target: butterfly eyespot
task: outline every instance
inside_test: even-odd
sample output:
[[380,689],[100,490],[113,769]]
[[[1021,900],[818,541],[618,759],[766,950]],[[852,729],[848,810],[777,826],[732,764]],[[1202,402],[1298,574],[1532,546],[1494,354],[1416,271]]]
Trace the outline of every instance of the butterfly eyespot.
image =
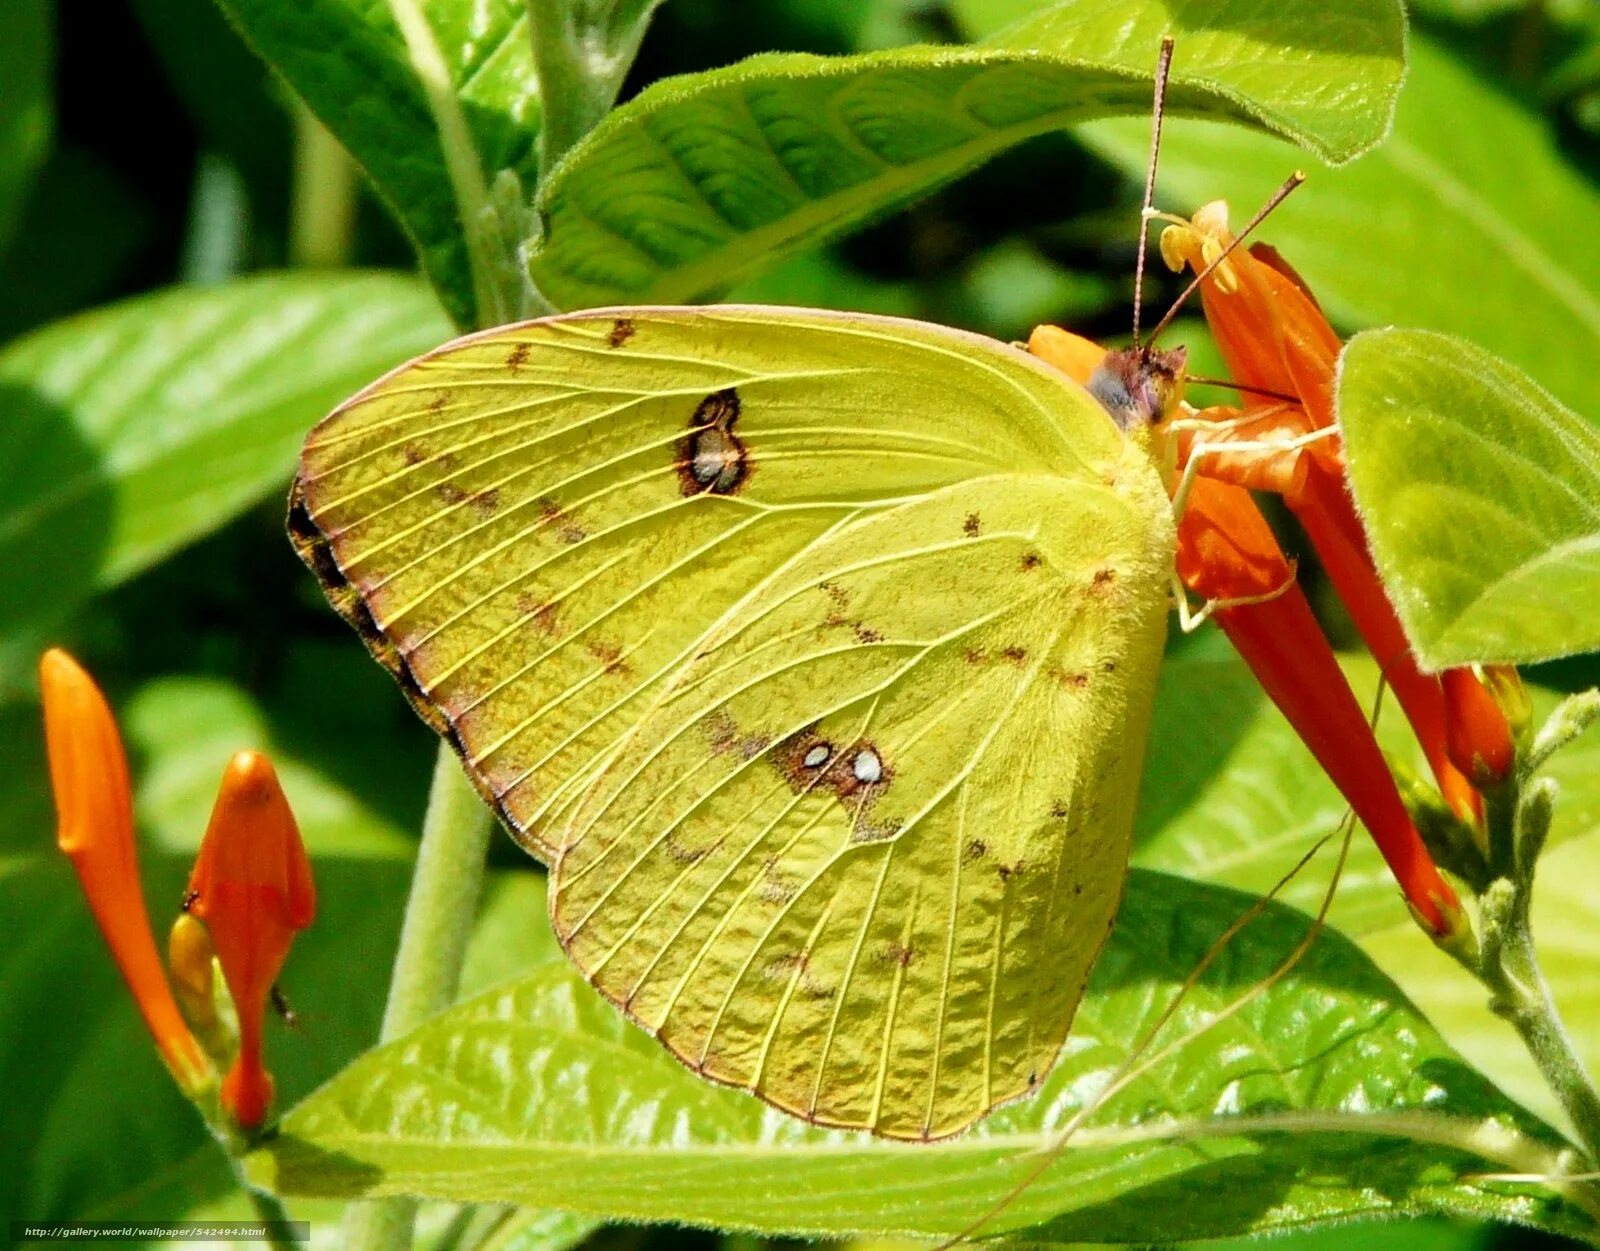
[[884,771],[882,761],[876,751],[869,747],[862,750],[855,755],[852,764],[852,774],[857,781],[864,785],[870,785],[878,782],[882,779]]
[[808,769],[818,769],[827,763],[831,756],[832,752],[831,746],[827,744],[818,744],[809,750],[802,759],[802,765]]
[[735,493],[748,475],[748,459],[745,447],[732,430],[741,412],[741,403],[736,390],[729,388],[712,394],[700,403],[690,423],[690,433],[683,447],[680,468],[683,492],[687,497],[704,493],[726,495]]
[[613,323],[607,337],[607,345],[612,348],[621,347],[635,332],[635,326],[631,319],[623,318],[618,318]]
[[974,512],[966,515],[963,524],[963,533],[969,537],[977,537],[981,530],[981,519],[979,514]]
[[527,360],[531,352],[532,344],[526,341],[516,343],[505,359],[505,367],[514,374]]

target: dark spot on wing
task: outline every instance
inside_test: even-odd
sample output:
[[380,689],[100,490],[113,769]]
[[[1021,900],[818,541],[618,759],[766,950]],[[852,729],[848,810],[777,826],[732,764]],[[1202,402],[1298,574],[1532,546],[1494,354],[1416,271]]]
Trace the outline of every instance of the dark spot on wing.
[[908,968],[921,954],[916,948],[896,942],[886,943],[879,953],[879,957],[883,962],[897,965],[901,968]]
[[995,867],[997,873],[1003,883],[1008,883],[1011,878],[1020,875],[1024,869],[1024,862],[1019,860],[1011,864],[997,863]]
[[1095,571],[1090,588],[1091,593],[1103,593],[1114,586],[1118,577],[1117,570],[1110,566],[1102,566]]
[[1088,675],[1080,671],[1069,671],[1057,666],[1050,669],[1050,675],[1064,688],[1077,690],[1082,689],[1088,684]]
[[429,403],[427,411],[431,414],[437,414],[443,410],[447,403],[449,398],[449,392],[441,390],[437,392]]
[[1030,571],[1036,568],[1040,565],[1042,559],[1038,552],[1030,550],[1021,555],[1021,566],[1024,571]]
[[471,503],[475,510],[485,517],[492,516],[499,506],[499,491],[495,488],[488,488],[474,494],[470,497]]
[[573,545],[581,542],[588,537],[587,532],[573,520],[571,513],[563,508],[554,500],[546,495],[538,499],[540,523],[553,529],[564,544]]
[[554,602],[540,602],[525,592],[518,595],[515,602],[517,610],[521,616],[543,634],[554,637],[562,631],[558,620],[557,607]]
[[402,449],[402,456],[407,465],[413,467],[426,463],[428,459],[426,451],[418,445],[413,443],[408,443]]
[[981,526],[981,518],[977,512],[967,514],[963,523],[963,533],[969,537],[975,537],[980,534]]
[[1051,817],[1058,820],[1066,819],[1069,815],[1069,809],[1066,801],[1060,800],[1056,800],[1052,805],[1050,812]]
[[981,839],[974,838],[968,841],[963,849],[961,858],[963,863],[972,863],[982,859],[988,854],[988,848],[986,842]]
[[631,667],[623,658],[623,649],[616,643],[596,638],[585,639],[584,647],[586,652],[602,664],[606,673],[619,673],[627,675],[632,673]]
[[741,402],[736,389],[730,388],[710,394],[698,406],[689,424],[689,433],[679,446],[676,461],[683,496],[693,496],[702,494],[729,495],[736,493],[748,477],[751,469],[746,447],[733,431],[741,412]]
[[526,361],[531,353],[531,344],[525,341],[516,343],[505,359],[505,366],[513,373],[517,372]]
[[981,665],[987,663],[988,655],[982,648],[970,647],[963,651],[963,660],[970,665]]
[[613,323],[607,338],[608,347],[615,348],[620,347],[635,334],[635,326],[631,319],[624,318],[617,318]]
[[719,755],[735,755],[742,759],[751,760],[762,754],[770,744],[770,737],[757,733],[742,733],[726,709],[718,709],[703,719],[712,751]]
[[1006,662],[1016,665],[1021,665],[1026,661],[1027,655],[1026,649],[1019,645],[1010,645],[1002,651],[1001,656]]
[[436,485],[434,489],[437,496],[448,504],[453,506],[459,504],[468,498],[467,492],[453,483],[444,482]]
[[885,638],[882,632],[866,626],[859,622],[855,622],[853,628],[856,637],[862,644],[868,644],[880,642]]

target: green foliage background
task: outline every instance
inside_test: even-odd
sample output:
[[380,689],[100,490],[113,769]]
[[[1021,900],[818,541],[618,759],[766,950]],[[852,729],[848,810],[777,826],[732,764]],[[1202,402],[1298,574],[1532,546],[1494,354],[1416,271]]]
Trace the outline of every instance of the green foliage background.
[[[291,1107],[374,1042],[432,758],[432,739],[328,609],[282,538],[282,500],[295,450],[309,424],[354,388],[482,315],[449,179],[416,84],[392,73],[393,33],[364,5],[142,0],[94,5],[12,0],[0,9],[0,752],[0,926],[11,938],[0,958],[0,1219],[203,1218],[244,1214],[235,1181],[149,1050],[52,842],[31,668],[43,643],[69,645],[102,680],[125,717],[155,916],[170,919],[224,759],[245,745],[274,752],[314,855],[323,907],[284,977],[303,1027],[270,1040],[282,1107]],[[1343,332],[1396,323],[1468,337],[1514,365],[1592,424],[1595,347],[1600,340],[1600,253],[1588,235],[1600,209],[1600,15],[1583,1],[1422,0],[1412,15],[1409,74],[1389,141],[1338,170],[1321,167],[1266,232],[1308,279]],[[521,1045],[584,1077],[569,1109],[538,1084],[499,1090],[547,1113],[485,1121],[511,1151],[497,1200],[727,1228],[884,1236],[949,1228],[1015,1174],[1009,1153],[976,1138],[942,1171],[772,1125],[753,1102],[704,1092],[551,961],[538,876],[507,839],[495,840],[492,882],[468,962],[466,1012],[533,1032]],[[804,247],[764,267],[769,240],[734,238],[726,264],[694,257],[598,282],[582,224],[618,185],[573,163],[544,190],[553,233],[532,255],[532,280],[563,304],[710,294],[901,313],[1012,339],[1049,320],[1109,342],[1126,333],[1145,122],[1136,117],[1078,124],[1070,101],[1002,142],[961,138],[933,156],[938,178],[895,169],[869,206],[838,204]],[[1122,1177],[1057,1179],[1005,1222],[1053,1242],[1205,1236],[1363,1214],[1450,1214],[1382,1232],[1363,1225],[1295,1236],[1303,1247],[1531,1245],[1590,1230],[1526,1191],[1471,1183],[1482,1161],[1387,1155],[1388,1174],[1362,1172],[1363,1143],[1315,1140],[1263,1163],[1225,1143],[1198,1168],[1185,1145],[1082,1163]],[[1241,905],[1215,887],[1261,892],[1340,817],[1340,805],[1219,639],[1178,642],[1163,679],[1127,947],[1176,932],[1173,915],[1219,930]],[[1328,992],[1313,1004],[1299,983],[1263,1009],[1326,1025],[1330,1048],[1371,1001],[1387,1005],[1364,1062],[1393,1077],[1425,1071],[1467,1111],[1510,1118],[1541,1142],[1558,1114],[1507,1031],[1405,920],[1373,852],[1359,846],[1334,918],[1353,946],[1332,939],[1302,976]],[[672,103],[677,86],[651,83],[765,52],[841,55],[989,37],[1035,6],[1019,0],[668,0],[622,90],[642,110]],[[1600,804],[1593,744],[1560,760],[1564,799],[1537,920],[1559,999],[1600,1068]],[[526,233],[539,108],[515,6],[487,5],[488,25],[454,32],[463,59],[448,66],[477,146],[506,178],[482,189],[485,232]],[[1220,194],[1242,215],[1309,155],[1284,141],[1216,121],[1179,121],[1170,129],[1158,203],[1184,212]],[[756,1235],[597,1228],[594,1219],[529,1213],[494,1227],[497,1247],[751,1245]],[[375,1096],[400,1070],[369,1056],[293,1123],[313,1141],[358,1137],[393,1112]],[[287,85],[293,82],[382,190],[357,189],[348,227],[339,225],[340,158]],[[255,1161],[256,1174],[339,1195],[340,1177],[292,1145]],[[1197,931],[1134,959],[1149,987],[1179,982],[1206,938]],[[1149,1006],[1106,996],[1086,1023],[1088,1039],[1126,1048]],[[438,1245],[468,1245],[490,1218],[437,1202],[424,1215]],[[1332,109],[1319,130],[1286,128],[1334,159],[1371,145]],[[1293,924],[1279,916],[1239,953],[1238,981],[1292,945]],[[451,1197],[437,1156],[396,1152],[385,1167]],[[1533,671],[1552,690],[1600,681],[1600,666],[1577,659]],[[1187,1226],[1155,1224],[1210,1188],[1233,1196]],[[291,1203],[334,1246],[338,1197]],[[305,14],[348,10],[332,61]],[[1199,1106],[1222,1096],[1221,1038],[1195,1064],[1219,1085],[1189,1092]],[[717,1126],[679,1153],[666,1107]],[[814,1186],[786,1209],[772,1206],[800,1161]],[[448,1069],[450,1035],[420,1038],[426,1070]],[[1290,1068],[1305,1059],[1304,1039],[1279,1056],[1257,1041],[1254,1058]],[[1177,331],[1209,371],[1203,327],[1189,319]],[[1007,1127],[1009,1147],[1040,1142],[1038,1118]],[[1153,57],[1154,35],[1127,43],[1135,70]],[[1292,886],[1289,903],[1314,908],[1319,883]],[[900,75],[945,73],[943,53]],[[229,18],[282,70],[269,74]],[[1289,1187],[1285,1159],[1314,1175]]]

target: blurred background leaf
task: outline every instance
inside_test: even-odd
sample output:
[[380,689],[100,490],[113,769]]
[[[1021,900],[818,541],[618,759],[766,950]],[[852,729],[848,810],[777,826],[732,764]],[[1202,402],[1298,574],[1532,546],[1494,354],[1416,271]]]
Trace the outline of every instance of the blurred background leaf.
[[4,251],[11,239],[36,174],[50,147],[53,112],[53,7],[49,0],[15,0],[0,11],[0,82],[5,83],[5,92],[0,94],[0,252]]
[[12,455],[0,472],[0,551],[11,574],[0,611],[0,658],[14,658],[11,672],[0,671],[0,689],[17,687],[17,663],[84,598],[137,573],[286,483],[309,416],[324,410],[387,368],[435,344],[448,332],[424,289],[401,276],[299,274],[261,277],[209,290],[173,290],[97,311],[19,340],[0,352],[0,405],[6,410]]

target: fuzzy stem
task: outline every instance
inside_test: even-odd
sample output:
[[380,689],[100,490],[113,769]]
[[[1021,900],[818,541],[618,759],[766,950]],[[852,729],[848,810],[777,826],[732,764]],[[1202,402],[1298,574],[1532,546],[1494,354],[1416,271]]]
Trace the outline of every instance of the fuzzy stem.
[[[436,761],[427,810],[379,1039],[385,1043],[409,1033],[454,1000],[481,887],[492,820],[489,812],[462,771],[451,746],[441,743]],[[405,1198],[351,1203],[344,1219],[344,1245],[352,1251],[401,1251],[411,1245],[416,1202]]]

